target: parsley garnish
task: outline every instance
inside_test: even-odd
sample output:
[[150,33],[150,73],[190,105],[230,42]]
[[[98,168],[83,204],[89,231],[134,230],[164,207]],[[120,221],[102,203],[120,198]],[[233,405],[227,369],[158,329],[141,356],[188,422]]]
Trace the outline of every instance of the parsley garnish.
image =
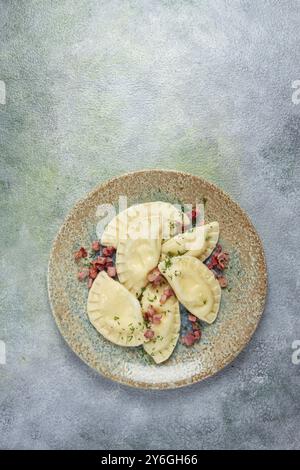
[[165,264],[165,269],[167,269],[171,267],[172,265],[172,261],[170,257],[168,257],[167,259],[166,257]]

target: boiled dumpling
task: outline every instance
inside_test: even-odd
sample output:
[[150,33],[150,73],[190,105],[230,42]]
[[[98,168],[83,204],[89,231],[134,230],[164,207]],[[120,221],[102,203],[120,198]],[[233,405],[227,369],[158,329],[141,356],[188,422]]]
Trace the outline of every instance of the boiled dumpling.
[[162,238],[168,239],[176,233],[177,224],[188,224],[189,220],[187,216],[173,205],[169,203],[158,201],[146,203],[140,204],[132,206],[116,215],[108,224],[100,237],[102,245],[107,246],[113,246],[117,248],[120,239],[126,239],[127,237],[128,230],[132,224],[137,224],[139,219],[147,217],[159,216],[161,223]]
[[159,269],[162,274],[170,284],[174,291],[178,299],[187,309],[191,313],[200,319],[210,324],[214,322],[217,316],[220,304],[221,294],[221,289],[219,284],[212,273],[201,261],[194,257],[190,256],[179,256],[177,257],[167,258],[158,265]]
[[104,270],[98,274],[89,292],[87,304],[87,310],[89,318],[94,327],[108,340],[120,346],[140,346],[144,341],[144,336],[145,326],[139,302],[123,285],[109,277]]
[[108,223],[100,237],[102,246],[112,246],[117,248],[119,240],[127,238],[128,226],[133,223],[137,223],[138,219],[142,217],[139,210],[134,206],[132,206],[127,209],[123,211],[118,214]]
[[219,235],[219,222],[211,222],[211,223],[201,226],[193,228],[193,229],[182,234],[179,234],[162,244],[162,260],[167,256],[182,255],[188,255],[197,257],[202,261],[208,258],[214,249],[218,241]]
[[177,299],[174,295],[168,298],[164,304],[160,304],[160,299],[165,289],[169,288],[167,282],[157,287],[150,284],[146,287],[141,300],[142,310],[145,313],[151,305],[161,318],[160,323],[150,325],[155,334],[154,338],[144,343],[144,350],[153,358],[156,363],[161,363],[167,360],[171,355],[178,341],[180,328],[180,316],[179,303]]
[[143,289],[147,284],[147,279],[148,273],[156,267],[160,258],[161,246],[161,234],[159,218],[155,217],[139,219],[135,225],[132,224],[129,230],[128,236],[126,240],[119,239],[116,257],[116,266],[118,277],[120,282],[137,297],[139,297]]

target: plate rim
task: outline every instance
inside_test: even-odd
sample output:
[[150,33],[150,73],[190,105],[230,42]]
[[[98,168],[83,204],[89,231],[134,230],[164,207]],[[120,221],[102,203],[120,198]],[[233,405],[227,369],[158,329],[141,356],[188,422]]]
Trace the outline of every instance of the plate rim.
[[[247,348],[260,324],[266,305],[268,290],[268,275],[265,252],[262,241],[250,217],[244,209],[226,192],[222,188],[200,176],[186,172],[169,169],[149,168],[127,172],[113,177],[97,185],[76,201],[68,211],[61,224],[57,233],[52,241],[49,256],[47,270],[47,293],[52,315],[56,325],[61,335],[68,346],[77,357],[92,369],[96,371],[99,375],[116,383],[131,387],[131,388],[147,390],[169,390],[186,387],[213,377],[218,373],[222,371],[234,361],[243,350]],[[140,382],[133,380],[118,377],[89,363],[66,337],[64,333],[58,317],[55,312],[55,308],[51,296],[52,287],[50,281],[50,275],[51,266],[53,261],[55,248],[64,227],[71,217],[73,212],[87,199],[104,187],[108,186],[113,182],[128,176],[136,175],[162,173],[172,173],[197,180],[199,180],[211,190],[217,190],[226,199],[237,208],[243,215],[247,223],[254,232],[258,243],[260,247],[260,259],[262,266],[262,277],[263,283],[261,296],[263,300],[260,310],[258,313],[258,319],[248,338],[247,342],[241,345],[217,370],[208,373],[204,376],[200,373],[191,375],[190,379],[183,379],[170,383],[166,382],[156,383]]]

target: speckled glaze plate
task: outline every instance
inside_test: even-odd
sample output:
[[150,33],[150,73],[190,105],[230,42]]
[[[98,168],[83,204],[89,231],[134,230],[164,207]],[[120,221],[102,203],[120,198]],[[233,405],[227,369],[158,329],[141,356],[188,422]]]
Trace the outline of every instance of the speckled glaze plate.
[[[127,385],[144,388],[159,389],[173,388],[188,385],[213,375],[231,362],[248,343],[258,324],[264,308],[267,286],[266,266],[262,245],[258,235],[245,212],[227,195],[223,191],[199,177],[175,171],[153,170],[146,170],[124,175],[111,180],[96,188],[76,204],[64,222],[53,244],[49,263],[48,284],[50,301],[54,317],[62,335],[73,350],[82,360],[105,376]],[[219,316],[214,324],[209,326],[202,325],[202,340],[191,348],[187,348],[179,343],[171,357],[166,363],[155,365],[150,357],[145,354],[142,348],[122,348],[107,341],[95,330],[89,321],[86,312],[87,286],[76,279],[77,268],[74,262],[73,254],[79,246],[88,246],[95,237],[96,224],[99,220],[96,215],[97,205],[111,203],[117,206],[119,195],[127,195],[129,204],[158,200],[193,204],[197,201],[206,200],[205,217],[207,222],[217,220],[220,224],[220,243],[230,253],[231,261],[226,274],[229,281],[229,288],[223,290]],[[183,317],[183,329],[186,322]]]

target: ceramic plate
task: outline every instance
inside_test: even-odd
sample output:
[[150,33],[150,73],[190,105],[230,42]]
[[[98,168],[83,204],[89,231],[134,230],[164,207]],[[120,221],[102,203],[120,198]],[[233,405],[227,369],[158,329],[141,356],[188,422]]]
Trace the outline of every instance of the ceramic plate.
[[[64,222],[54,242],[49,262],[48,285],[50,300],[54,317],[62,335],[73,350],[82,360],[105,376],[124,384],[137,387],[157,389],[173,388],[188,385],[213,375],[232,361],[248,343],[258,324],[263,311],[267,287],[266,265],[261,241],[247,215],[229,196],[212,184],[198,177],[174,171],[154,170],[147,170],[124,175],[111,180],[96,188],[76,204]],[[190,349],[179,343],[171,357],[165,364],[155,365],[150,357],[145,354],[142,347],[136,348],[123,348],[106,341],[90,324],[86,312],[86,304],[88,291],[85,283],[79,283],[76,277],[77,267],[72,254],[81,246],[88,247],[95,236],[96,225],[99,220],[96,214],[98,205],[110,203],[118,206],[119,195],[127,195],[129,204],[158,200],[176,203],[193,203],[205,200],[205,218],[207,222],[217,220],[220,224],[220,243],[231,255],[230,265],[226,273],[229,283],[229,289],[223,289],[219,316],[214,324],[209,326],[202,326],[202,339]],[[183,329],[186,325],[183,312]]]

